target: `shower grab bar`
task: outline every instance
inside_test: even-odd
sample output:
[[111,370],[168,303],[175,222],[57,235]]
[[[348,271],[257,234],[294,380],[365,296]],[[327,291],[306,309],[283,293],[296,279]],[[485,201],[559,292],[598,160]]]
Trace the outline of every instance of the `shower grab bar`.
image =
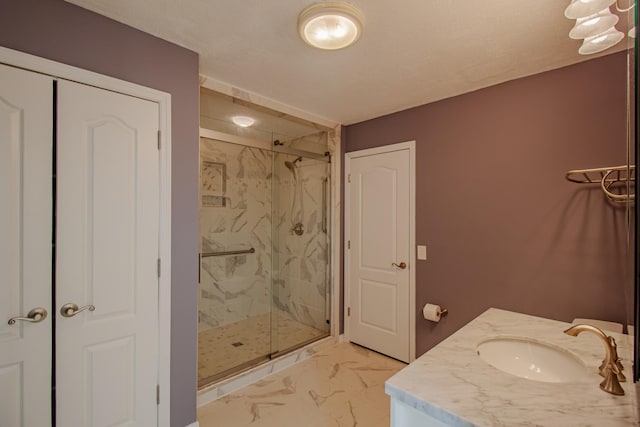
[[239,250],[228,251],[208,252],[202,253],[201,256],[202,258],[209,257],[223,256],[230,255],[235,255],[251,253],[255,253],[255,249],[253,248],[249,248],[251,249]]

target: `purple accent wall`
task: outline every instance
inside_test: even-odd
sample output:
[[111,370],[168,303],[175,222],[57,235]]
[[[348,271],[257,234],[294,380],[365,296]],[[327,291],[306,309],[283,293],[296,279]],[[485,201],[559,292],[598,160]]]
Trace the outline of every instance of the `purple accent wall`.
[[181,427],[194,422],[196,417],[197,280],[198,220],[197,202],[198,180],[199,87],[198,76],[198,54],[61,0],[0,0],[0,45],[6,47],[114,77],[170,93],[172,97],[172,243],[171,388],[171,425]]
[[[628,302],[633,300],[633,285],[626,253],[626,211],[607,202],[598,186],[585,186],[565,181],[566,170],[626,164],[626,117],[625,112],[626,54],[622,52],[374,119],[346,127],[346,152],[416,139],[417,155],[416,243],[428,245],[428,260],[416,264],[417,352],[422,354],[489,307],[495,307],[565,321],[578,317],[605,319],[624,323],[633,318]],[[449,308],[449,316],[437,324],[422,319],[421,308],[427,301]]]

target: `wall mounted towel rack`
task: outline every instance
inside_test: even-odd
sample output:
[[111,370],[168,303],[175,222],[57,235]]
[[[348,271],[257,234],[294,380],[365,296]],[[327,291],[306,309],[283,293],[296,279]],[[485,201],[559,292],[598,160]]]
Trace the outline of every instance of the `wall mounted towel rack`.
[[[582,184],[599,184],[605,195],[610,201],[617,203],[630,203],[634,201],[635,197],[634,191],[635,183],[635,165],[624,165],[620,166],[575,170],[571,170],[566,173],[565,178],[572,182]],[[612,192],[613,188],[623,189],[624,193],[618,193]]]

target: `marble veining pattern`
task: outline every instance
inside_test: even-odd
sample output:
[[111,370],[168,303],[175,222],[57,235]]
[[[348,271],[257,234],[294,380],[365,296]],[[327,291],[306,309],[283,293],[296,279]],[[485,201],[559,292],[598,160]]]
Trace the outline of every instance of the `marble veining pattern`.
[[385,427],[389,426],[389,399],[384,393],[384,381],[406,365],[397,361],[349,343],[342,343],[325,348],[306,360],[219,399],[198,409],[198,420],[201,427],[240,427],[249,426],[300,427],[344,427],[348,426]]
[[224,206],[218,207],[200,206],[201,252],[211,252],[255,248],[256,252],[252,254],[203,258],[201,264],[199,310],[199,331],[234,323],[244,319],[269,313],[271,290],[271,154],[263,150],[215,141],[201,138],[201,160],[223,165],[226,173],[224,185],[218,185],[218,194],[207,188],[208,194],[226,198]]
[[[328,163],[306,158],[296,163],[296,175],[299,182],[298,188],[293,172],[285,166],[285,161],[293,162],[296,156],[278,154],[276,159],[274,180],[276,184],[274,215],[276,239],[274,247],[274,278],[275,284],[273,297],[274,305],[298,321],[317,329],[328,330],[327,319],[331,318],[327,308],[329,293],[328,235],[323,231],[322,219],[323,197],[323,181],[328,175]],[[291,230],[299,221],[304,227],[304,233],[299,236]],[[329,193],[327,197],[325,207],[329,206]]]
[[[596,371],[604,356],[604,348],[599,338],[587,333],[572,338],[562,332],[571,325],[566,323],[495,309],[489,309],[471,322],[395,375],[386,382],[386,391],[390,396],[451,426],[633,426],[638,425],[638,412],[635,387],[632,381],[622,383],[626,396],[615,396],[601,391],[598,385],[602,379]],[[525,337],[561,347],[579,357],[591,371],[584,381],[573,383],[544,383],[516,377],[496,369],[481,360],[476,353],[476,344],[487,339],[500,336]],[[619,354],[623,361],[627,378],[631,378],[631,336],[612,333],[617,342]]]
[[[204,384],[210,378],[220,373],[233,368],[243,363],[262,358],[266,360],[269,354],[284,350],[327,334],[323,331],[318,330],[296,321],[285,313],[273,312],[274,313],[254,316],[247,319],[202,331],[198,335],[198,384]],[[272,335],[272,328],[276,329]]]

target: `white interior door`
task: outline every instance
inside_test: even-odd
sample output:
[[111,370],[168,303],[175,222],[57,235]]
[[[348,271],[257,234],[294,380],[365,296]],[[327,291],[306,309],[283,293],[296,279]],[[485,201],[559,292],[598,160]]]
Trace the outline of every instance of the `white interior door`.
[[410,197],[412,184],[410,180],[411,158],[409,148],[395,151],[361,155],[351,153],[348,169],[349,179],[347,192],[348,220],[348,300],[347,317],[349,340],[407,363],[410,359],[410,272],[413,267],[410,257]]
[[[52,104],[53,82],[50,77],[0,65],[0,427],[46,426],[50,424],[51,410],[51,269],[52,209],[51,188],[52,166]],[[8,319],[25,316],[35,308],[42,308],[49,314],[37,323],[17,319],[11,326]]]
[[[56,332],[56,394],[57,426],[157,426],[156,390],[158,363],[158,294],[159,194],[158,105],[152,102],[61,80],[58,86],[57,166]],[[76,313],[68,304],[77,304],[79,313],[68,317],[60,315]]]

